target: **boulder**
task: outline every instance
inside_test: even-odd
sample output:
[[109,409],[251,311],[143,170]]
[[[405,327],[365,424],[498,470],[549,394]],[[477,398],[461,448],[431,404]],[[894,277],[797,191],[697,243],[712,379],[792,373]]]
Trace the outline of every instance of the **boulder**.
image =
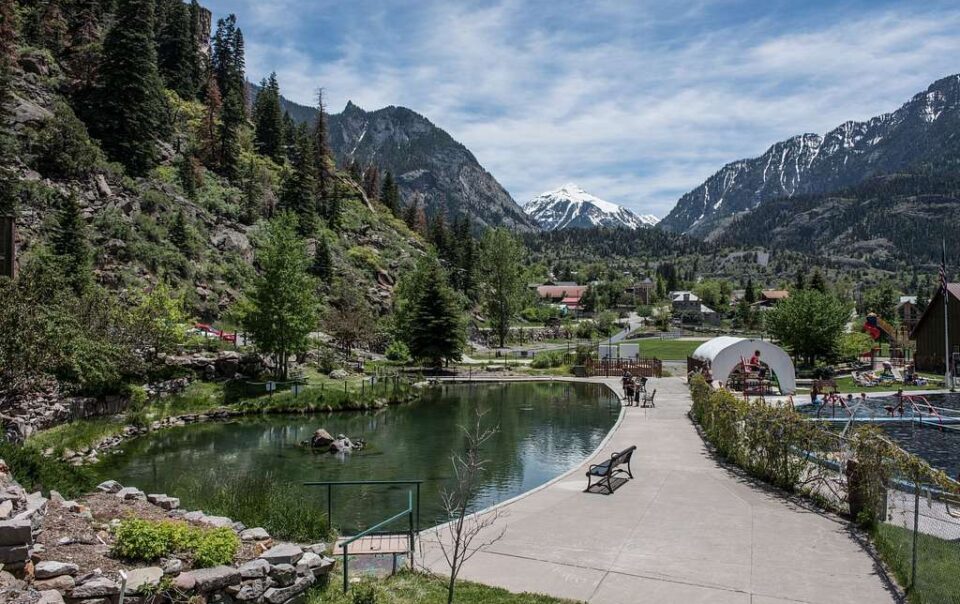
[[269,562],[261,558],[257,558],[242,565],[238,569],[243,579],[247,579],[262,578],[267,576],[270,570],[271,566]]
[[311,446],[315,448],[328,449],[335,439],[324,429],[320,428],[315,431],[310,442]]
[[134,487],[124,487],[115,493],[116,497],[125,501],[132,501],[136,500],[145,501],[147,500],[146,494],[142,491]]
[[266,590],[263,595],[263,599],[270,604],[283,604],[291,599],[307,590],[315,581],[314,576],[305,576],[297,579],[293,585],[286,587],[272,587]]
[[40,590],[40,597],[36,604],[64,604],[64,600],[62,594],[58,591],[54,589],[48,590]]
[[137,568],[129,571],[124,593],[127,594],[136,593],[146,586],[157,586],[164,574],[163,570],[159,567],[153,567]]
[[34,574],[37,579],[48,579],[64,575],[75,575],[79,570],[79,566],[75,564],[49,560],[45,560],[38,563],[35,567]]
[[310,552],[319,555],[324,555],[329,547],[327,543],[320,542],[309,545],[303,547],[305,552]]
[[69,593],[69,597],[74,599],[101,598],[117,595],[120,591],[120,586],[112,580],[102,576],[97,576],[75,587]]
[[226,528],[224,527],[232,528],[234,523],[232,519],[222,516],[204,516],[198,520],[199,523],[216,528]]
[[10,520],[0,521],[0,546],[15,546],[33,543],[32,531],[33,529],[31,520],[27,518],[15,518]]
[[103,174],[96,174],[95,180],[97,191],[100,196],[104,198],[108,198],[113,196],[112,191]]
[[29,546],[25,545],[18,546],[0,546],[0,563],[7,565],[13,565],[19,563],[23,563],[29,560]]
[[183,569],[183,562],[177,558],[169,558],[161,560],[161,568],[164,575],[177,575],[181,573]]
[[268,587],[266,583],[263,579],[256,579],[251,581],[244,583],[234,595],[234,598],[239,601],[252,601],[257,600],[264,594]]
[[269,533],[263,528],[258,527],[243,530],[239,535],[242,541],[262,541],[270,539]]
[[329,450],[334,453],[349,452],[353,451],[353,444],[350,439],[340,434],[337,439],[330,444]]
[[284,564],[288,564],[292,565],[297,563],[303,555],[303,550],[297,545],[290,543],[281,543],[264,552],[260,557],[268,562],[272,565]]
[[188,576],[194,581],[194,587],[197,591],[205,593],[223,589],[228,586],[241,583],[241,575],[238,569],[227,566],[218,566],[216,567],[193,570],[182,574],[177,578]]
[[287,587],[291,585],[296,581],[297,575],[296,568],[290,564],[278,564],[271,568],[269,575],[276,583],[279,587]]
[[40,591],[49,590],[56,590],[64,592],[73,589],[76,583],[74,578],[69,575],[63,575],[49,579],[39,580],[35,580],[33,584],[34,588]]
[[331,379],[343,380],[349,377],[349,373],[342,369],[335,369],[328,374]]

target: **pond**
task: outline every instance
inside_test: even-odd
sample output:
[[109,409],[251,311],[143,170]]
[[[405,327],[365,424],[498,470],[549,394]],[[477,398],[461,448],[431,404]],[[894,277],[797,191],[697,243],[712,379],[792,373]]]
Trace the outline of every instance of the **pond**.
[[[430,526],[443,519],[439,492],[452,482],[451,452],[463,450],[465,440],[459,427],[474,422],[477,408],[485,412],[484,424],[499,430],[481,451],[488,462],[474,507],[480,509],[513,497],[545,483],[582,462],[596,448],[619,417],[619,400],[604,386],[597,384],[546,382],[490,384],[451,384],[429,389],[418,402],[379,411],[249,417],[226,423],[197,424],[153,433],[127,442],[119,452],[107,456],[95,469],[97,474],[149,492],[163,492],[176,496],[184,480],[221,481],[230,477],[261,473],[296,484],[309,481],[386,480],[423,479],[421,498],[421,526]],[[345,533],[366,528],[406,508],[407,487],[339,486],[334,495],[333,525]],[[316,452],[299,445],[321,426],[335,436],[340,433],[367,441],[365,450],[343,455]],[[326,509],[326,488],[303,487],[304,504]],[[188,498],[183,507],[193,509]]]

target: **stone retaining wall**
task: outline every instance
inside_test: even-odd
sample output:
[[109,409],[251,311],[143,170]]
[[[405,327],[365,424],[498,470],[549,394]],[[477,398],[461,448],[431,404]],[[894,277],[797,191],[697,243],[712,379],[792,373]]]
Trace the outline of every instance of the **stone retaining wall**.
[[[99,568],[82,574],[77,563],[55,560],[56,551],[46,551],[36,540],[49,509],[61,514],[91,514],[81,504],[64,500],[54,492],[49,501],[38,493],[26,494],[2,465],[0,475],[6,484],[0,495],[0,560],[4,564],[0,576],[0,601],[28,604],[116,604],[122,592],[124,603],[147,604],[161,600],[259,604],[288,604],[301,601],[304,592],[317,582],[325,579],[335,566],[335,560],[326,556],[327,544],[300,545],[274,542],[264,528],[248,528],[226,517],[206,515],[202,512],[181,510],[179,500],[164,494],[146,494],[133,487],[124,487],[115,481],[106,481],[97,488],[125,502],[146,501],[163,511],[167,517],[203,526],[232,528],[243,542],[255,546],[256,557],[235,565],[186,570],[182,561],[175,558],[163,558],[154,566],[132,566],[121,572],[102,572]],[[106,547],[92,542],[90,548]]]

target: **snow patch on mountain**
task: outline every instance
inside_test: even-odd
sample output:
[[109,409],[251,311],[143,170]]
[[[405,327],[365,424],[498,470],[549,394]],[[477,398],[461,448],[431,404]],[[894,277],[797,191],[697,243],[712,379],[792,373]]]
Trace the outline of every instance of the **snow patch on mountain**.
[[652,227],[660,221],[657,217],[647,214],[639,215],[617,204],[599,198],[586,192],[576,184],[568,183],[558,189],[546,192],[529,201],[524,207],[524,211],[536,221],[542,229],[550,231],[571,228],[612,228],[616,227],[633,229]]

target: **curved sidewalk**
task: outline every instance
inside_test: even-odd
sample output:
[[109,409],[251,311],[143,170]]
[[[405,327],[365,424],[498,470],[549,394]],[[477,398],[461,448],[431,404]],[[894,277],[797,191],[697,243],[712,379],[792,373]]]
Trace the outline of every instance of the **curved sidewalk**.
[[[460,577],[517,591],[531,591],[595,603],[734,603],[738,604],[821,603],[879,603],[896,601],[873,560],[848,531],[845,523],[800,506],[719,466],[709,455],[686,413],[691,401],[686,386],[679,377],[651,380],[647,389],[658,389],[656,409],[626,408],[625,417],[597,456],[563,479],[497,509],[502,516],[477,542],[504,531],[503,538],[482,548],[464,567]],[[633,479],[609,496],[584,493],[586,464],[608,457],[611,452],[635,444],[639,448],[633,457]],[[422,534],[423,564],[437,572],[448,572],[433,536]],[[606,382],[619,391],[615,379]]]

